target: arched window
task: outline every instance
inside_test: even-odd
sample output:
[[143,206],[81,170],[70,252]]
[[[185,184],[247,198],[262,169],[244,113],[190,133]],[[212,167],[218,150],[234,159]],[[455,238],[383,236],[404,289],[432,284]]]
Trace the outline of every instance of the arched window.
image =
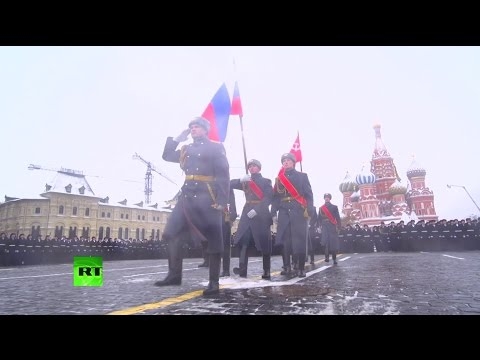
[[90,210],[91,209],[87,208],[85,210],[85,216],[89,216],[90,214]]
[[74,215],[77,215],[77,207],[73,207],[72,214],[72,215],[76,216]]
[[59,207],[59,214],[64,214],[64,207],[65,206],[61,205]]
[[76,236],[77,228],[78,227],[70,227],[69,231],[69,235],[68,238],[70,239],[74,239],[77,235]]
[[123,234],[123,230],[121,226],[118,230],[118,238],[121,239],[122,239]]
[[107,227],[106,230],[106,237],[109,238],[111,237],[110,232],[110,227]]
[[100,227],[98,231],[98,238],[99,240],[103,239],[103,235],[104,229],[103,227]]
[[55,234],[54,236],[58,238],[61,238],[63,235],[63,226],[56,226],[55,230]]

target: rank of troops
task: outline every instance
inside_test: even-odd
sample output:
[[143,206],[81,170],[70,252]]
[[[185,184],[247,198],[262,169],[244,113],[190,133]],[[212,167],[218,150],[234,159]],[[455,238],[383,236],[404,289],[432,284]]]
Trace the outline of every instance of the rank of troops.
[[160,241],[148,240],[106,238],[99,240],[95,237],[88,238],[82,237],[75,237],[71,239],[64,237],[39,236],[35,238],[30,235],[11,233],[7,236],[7,233],[0,233],[0,266],[34,265],[45,264],[72,263],[74,256],[99,256],[106,260],[124,260],[153,259],[166,258],[166,247]]
[[[451,220],[411,221],[405,225],[403,221],[396,223],[392,221],[386,224],[382,221],[379,226],[368,227],[367,225],[349,224],[342,226],[339,232],[339,253],[345,253],[430,251],[453,251],[480,250],[480,220],[467,218],[461,220],[455,219]],[[76,237],[72,239],[46,236],[39,236],[35,239],[30,235],[0,233],[0,266],[31,265],[43,264],[66,263],[72,262],[72,256],[100,256],[107,260],[166,259],[165,243],[155,240],[119,239],[105,238],[99,241],[94,237],[89,239]],[[324,255],[325,247],[321,245],[321,229],[314,220],[308,234],[312,245],[309,250],[310,262],[314,261],[314,254]],[[230,236],[231,253],[234,258],[239,257],[240,249],[234,245],[235,233]],[[271,232],[273,254],[282,254],[281,248],[275,245],[276,232]],[[185,247],[186,257],[198,257],[200,252]],[[249,251],[254,256],[262,256],[261,252],[253,250]],[[229,267],[223,270],[229,276]]]
[[384,252],[392,251],[401,252],[424,251],[453,251],[476,250],[480,250],[480,222],[475,219],[468,218],[460,220],[456,219],[450,220],[443,219],[438,221],[432,220],[427,222],[420,220],[416,222],[412,220],[406,224],[402,221],[396,223],[392,221],[388,224],[382,221],[379,226],[368,227],[366,224],[362,227],[358,224],[353,225],[349,224],[342,228],[339,234],[340,246],[340,251],[347,253]]

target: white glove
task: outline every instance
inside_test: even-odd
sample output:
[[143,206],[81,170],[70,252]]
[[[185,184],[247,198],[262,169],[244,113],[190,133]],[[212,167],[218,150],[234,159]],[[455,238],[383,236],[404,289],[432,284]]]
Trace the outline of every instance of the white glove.
[[240,177],[240,182],[242,183],[246,182],[251,181],[251,175],[248,174],[244,175],[241,179]]
[[278,221],[277,216],[273,216],[272,218],[273,224],[276,224],[274,225],[278,224]]
[[254,217],[257,215],[256,211],[253,209],[251,209],[247,214],[248,218],[252,219]]
[[174,139],[175,141],[181,143],[179,142],[183,142],[187,140],[189,133],[190,135],[190,130],[189,128],[184,130],[175,138]]

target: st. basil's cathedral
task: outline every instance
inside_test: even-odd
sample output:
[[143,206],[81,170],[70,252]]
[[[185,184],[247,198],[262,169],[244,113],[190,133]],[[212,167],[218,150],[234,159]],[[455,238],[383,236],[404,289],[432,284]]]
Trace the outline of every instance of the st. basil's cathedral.
[[403,182],[398,173],[395,165],[381,138],[380,124],[374,125],[376,141],[369,170],[364,166],[359,174],[352,178],[348,172],[338,188],[343,195],[343,203],[342,212],[346,223],[357,223],[371,226],[378,225],[382,222],[398,222],[413,219],[417,221],[423,220],[427,222],[431,220],[438,220],[435,210],[433,193],[425,184],[426,170],[413,158],[412,162],[407,170],[407,185]]

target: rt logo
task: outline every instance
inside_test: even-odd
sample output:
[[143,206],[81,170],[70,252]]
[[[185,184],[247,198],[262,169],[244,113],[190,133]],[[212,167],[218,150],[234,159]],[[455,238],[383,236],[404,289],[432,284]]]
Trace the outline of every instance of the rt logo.
[[79,257],[75,256],[73,264],[73,286],[103,286],[103,261],[102,257]]

